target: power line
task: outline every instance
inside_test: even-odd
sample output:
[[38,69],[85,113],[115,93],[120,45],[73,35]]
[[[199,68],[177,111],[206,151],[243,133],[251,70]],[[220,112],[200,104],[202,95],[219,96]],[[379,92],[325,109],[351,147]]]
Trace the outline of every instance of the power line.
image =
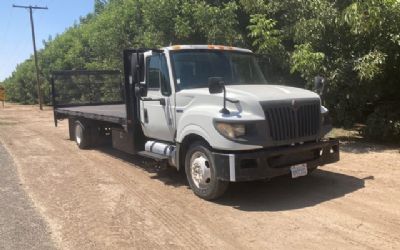
[[33,18],[33,9],[38,9],[45,10],[49,9],[47,7],[31,6],[32,5],[28,6],[14,5],[12,7],[16,8],[20,8],[29,9],[31,26],[32,36],[33,47],[34,53],[34,57],[36,70],[37,90],[38,95],[38,99],[40,110],[43,110],[43,99],[41,87],[40,83],[39,72],[38,62],[36,48],[35,34]]

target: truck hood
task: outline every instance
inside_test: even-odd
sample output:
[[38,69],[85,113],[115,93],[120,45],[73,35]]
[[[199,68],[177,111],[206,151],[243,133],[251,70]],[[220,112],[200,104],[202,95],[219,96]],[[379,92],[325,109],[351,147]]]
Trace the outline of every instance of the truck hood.
[[291,87],[280,85],[268,85],[262,84],[264,85],[230,85],[226,86],[227,94],[230,97],[239,99],[244,96],[248,96],[257,100],[258,101],[270,101],[286,99],[319,99],[319,96],[315,93],[311,91],[300,88]]
[[[244,112],[248,115],[252,115],[247,119],[263,119],[264,113],[261,103],[278,102],[282,101],[285,102],[293,100],[299,100],[303,99],[308,100],[320,100],[320,96],[315,93],[304,89],[279,85],[268,85],[265,84],[261,85],[227,85],[226,87],[227,97],[234,100],[240,100],[239,104],[235,104],[230,102],[227,103],[228,109],[232,111],[237,109],[238,114]],[[221,108],[223,95],[221,94],[210,94],[208,88],[197,88],[193,89],[185,89],[177,92],[176,105],[177,109],[182,110],[191,107],[189,106],[196,107],[196,106],[203,107],[206,105],[213,106]]]

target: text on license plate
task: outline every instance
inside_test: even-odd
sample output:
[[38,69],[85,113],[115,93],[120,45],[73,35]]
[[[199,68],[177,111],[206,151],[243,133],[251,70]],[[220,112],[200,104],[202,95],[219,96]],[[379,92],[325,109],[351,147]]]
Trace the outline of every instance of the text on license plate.
[[292,178],[298,178],[296,177],[306,176],[308,172],[307,171],[307,164],[305,163],[303,164],[298,164],[290,167]]

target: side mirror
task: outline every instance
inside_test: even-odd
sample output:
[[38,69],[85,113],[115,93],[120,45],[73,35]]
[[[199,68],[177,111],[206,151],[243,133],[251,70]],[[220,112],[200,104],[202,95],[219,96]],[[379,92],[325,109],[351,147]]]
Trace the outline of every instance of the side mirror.
[[314,80],[314,91],[321,96],[323,95],[325,84],[325,78],[321,76],[316,76]]
[[230,112],[226,107],[226,102],[232,100],[229,100],[226,96],[226,91],[223,77],[210,77],[208,78],[209,92],[210,94],[214,94],[223,93],[223,107],[220,111],[220,113],[227,115],[231,114],[230,113]]
[[209,77],[208,79],[209,93],[212,94],[222,93],[224,90],[224,81],[223,77]]
[[138,84],[140,85],[136,85],[135,88],[135,95],[140,98],[141,97],[146,97],[147,95],[147,86],[144,84]]

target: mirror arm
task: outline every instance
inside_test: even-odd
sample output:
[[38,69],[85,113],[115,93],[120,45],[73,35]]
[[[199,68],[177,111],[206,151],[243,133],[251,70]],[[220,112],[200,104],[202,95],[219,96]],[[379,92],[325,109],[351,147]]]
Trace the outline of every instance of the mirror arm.
[[227,99],[226,94],[226,90],[225,86],[221,87],[223,88],[223,107],[220,111],[220,113],[227,115],[231,114],[230,113],[230,112],[226,107],[226,103]]
[[223,87],[223,108],[219,111],[223,114],[228,115],[230,114],[230,112],[226,107],[226,103],[227,101],[231,103],[235,103],[233,104],[239,103],[239,100],[229,99],[231,98],[226,97],[226,89],[224,85]]
[[235,104],[241,102],[238,100],[230,99],[226,97],[225,99],[227,99],[225,100],[231,102],[229,103],[234,103]]

